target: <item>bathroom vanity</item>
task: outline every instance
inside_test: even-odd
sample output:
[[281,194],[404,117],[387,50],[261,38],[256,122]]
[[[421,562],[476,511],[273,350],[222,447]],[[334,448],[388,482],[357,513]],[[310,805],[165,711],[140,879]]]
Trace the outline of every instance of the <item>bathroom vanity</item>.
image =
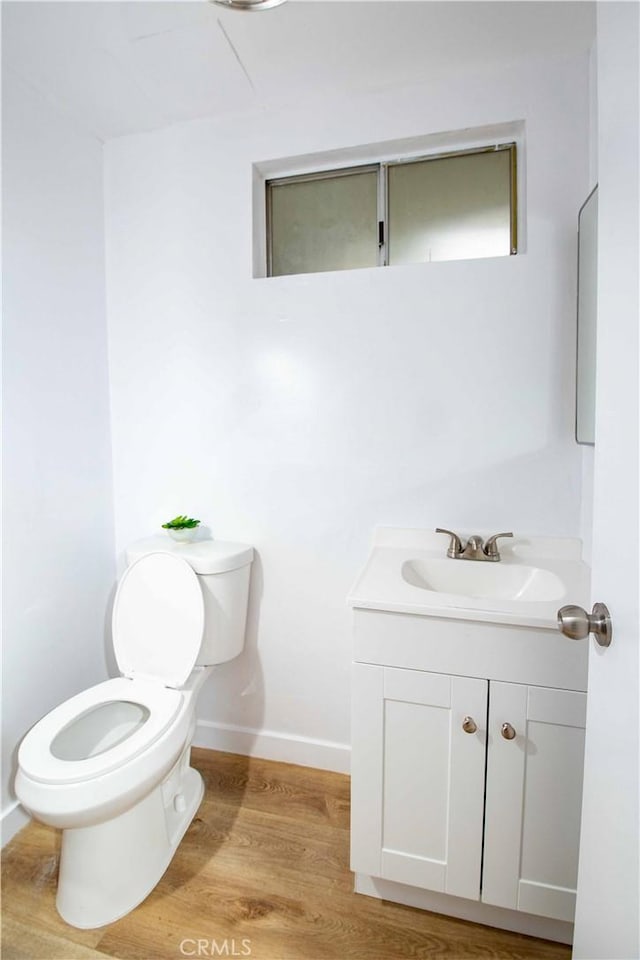
[[359,892],[534,935],[570,942],[575,904],[581,804],[587,676],[587,643],[568,641],[556,628],[556,611],[563,603],[587,601],[589,570],[581,561],[579,540],[516,537],[501,548],[501,561],[489,563],[446,558],[447,539],[432,532],[379,528],[371,555],[348,600],[354,609],[354,657],[352,699],[352,829],[351,864]]

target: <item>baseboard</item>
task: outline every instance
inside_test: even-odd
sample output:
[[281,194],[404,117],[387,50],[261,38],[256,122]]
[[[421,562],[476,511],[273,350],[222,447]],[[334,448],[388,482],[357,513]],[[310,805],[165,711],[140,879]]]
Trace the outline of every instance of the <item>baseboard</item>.
[[193,742],[195,746],[216,750],[323,769],[341,773],[350,773],[350,745],[279,733],[272,731],[258,730],[204,720],[199,720]]
[[482,924],[493,927],[566,944],[572,944],[574,924],[568,922],[535,916],[445,894],[430,891],[356,872],[354,889],[357,893]]
[[17,800],[3,811],[0,817],[0,824],[1,844],[3,848],[26,824],[30,822],[30,818]]

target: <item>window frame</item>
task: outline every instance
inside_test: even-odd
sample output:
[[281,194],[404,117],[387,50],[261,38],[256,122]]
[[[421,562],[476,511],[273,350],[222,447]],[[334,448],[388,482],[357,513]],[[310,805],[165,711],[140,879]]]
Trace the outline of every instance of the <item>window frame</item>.
[[[495,143],[472,147],[377,161],[280,177],[265,179],[266,277],[272,278],[273,251],[272,228],[272,188],[289,184],[330,179],[370,172],[377,172],[377,180],[378,257],[376,267],[389,266],[387,253],[389,213],[388,171],[390,167],[472,155],[508,151],[510,155],[510,256],[518,254],[518,194],[517,141]],[[284,274],[279,276],[297,276],[305,274]],[[317,271],[321,273],[334,271]]]

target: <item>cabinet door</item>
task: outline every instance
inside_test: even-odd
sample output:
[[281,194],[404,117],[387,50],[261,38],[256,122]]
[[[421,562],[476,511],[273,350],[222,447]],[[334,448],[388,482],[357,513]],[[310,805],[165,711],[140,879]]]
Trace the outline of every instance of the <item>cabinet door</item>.
[[[582,787],[586,693],[506,683],[490,682],[490,696],[485,835],[482,900],[487,903],[566,921],[574,921]],[[500,731],[505,722],[513,726],[516,736],[506,740]]]
[[[487,681],[363,664],[354,665],[352,737],[352,870],[471,899],[479,899],[481,861],[486,737]],[[461,727],[466,716],[473,718],[478,730],[467,734]]]

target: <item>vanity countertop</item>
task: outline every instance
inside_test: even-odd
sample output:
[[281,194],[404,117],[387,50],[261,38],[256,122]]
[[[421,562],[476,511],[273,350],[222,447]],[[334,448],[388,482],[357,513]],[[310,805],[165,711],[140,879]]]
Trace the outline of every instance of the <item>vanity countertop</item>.
[[[371,551],[365,566],[348,595],[350,607],[436,617],[510,624],[557,630],[557,611],[562,605],[571,603],[589,607],[590,568],[582,561],[582,541],[571,538],[527,537],[514,532],[514,539],[499,541],[501,559],[498,563],[447,558],[448,537],[429,530],[378,527],[375,531]],[[461,581],[455,590],[450,588],[450,582]]]

